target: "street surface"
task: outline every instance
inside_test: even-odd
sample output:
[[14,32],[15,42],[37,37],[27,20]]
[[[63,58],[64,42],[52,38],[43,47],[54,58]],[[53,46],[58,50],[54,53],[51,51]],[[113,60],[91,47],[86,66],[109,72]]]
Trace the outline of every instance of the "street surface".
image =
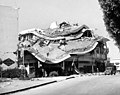
[[75,78],[62,81],[60,81],[56,83],[49,84],[45,86],[43,86],[36,88],[21,92],[12,94],[13,95],[120,95],[120,75],[106,75],[108,76],[103,75],[99,76],[98,75],[94,76],[89,76],[77,77]]

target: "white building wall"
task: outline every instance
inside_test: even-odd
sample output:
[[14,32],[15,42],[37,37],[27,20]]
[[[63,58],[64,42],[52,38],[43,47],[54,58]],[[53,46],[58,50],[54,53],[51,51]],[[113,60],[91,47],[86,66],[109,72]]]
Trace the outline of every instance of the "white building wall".
[[[16,9],[12,7],[8,6],[4,6],[0,5],[0,58],[3,57],[1,58],[5,57],[5,53],[8,52],[12,52],[16,50],[17,49],[17,45],[18,41],[17,42],[18,36],[18,9]],[[8,57],[12,57],[13,54],[11,53],[12,54]]]

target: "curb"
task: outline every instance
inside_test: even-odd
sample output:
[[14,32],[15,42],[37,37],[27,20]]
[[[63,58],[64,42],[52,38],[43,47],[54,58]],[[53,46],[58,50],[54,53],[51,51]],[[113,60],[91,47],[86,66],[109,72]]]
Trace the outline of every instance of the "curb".
[[0,93],[0,95],[3,95],[10,94],[18,92],[23,91],[34,88],[42,86],[53,83],[58,82],[56,81],[50,81],[52,82],[48,82],[41,84],[29,87],[21,89],[20,89],[13,91],[2,93]]
[[13,91],[1,93],[0,94],[1,95],[11,94],[16,93],[22,91],[28,90],[34,88],[42,86],[53,83],[62,81],[74,78],[76,77],[72,76],[61,80],[57,80],[59,81],[55,80],[50,82],[48,82],[41,84],[29,87],[28,87],[21,89],[20,89]]
[[73,76],[71,77],[66,78],[66,80],[73,78],[76,78]]

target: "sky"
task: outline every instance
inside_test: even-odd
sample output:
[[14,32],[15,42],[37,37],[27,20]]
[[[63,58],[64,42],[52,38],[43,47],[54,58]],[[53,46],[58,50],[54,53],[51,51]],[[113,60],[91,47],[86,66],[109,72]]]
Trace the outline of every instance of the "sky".
[[[109,52],[108,57],[110,57],[112,59],[116,59],[120,58],[120,54],[118,48],[114,45],[114,41],[109,37],[109,35],[106,30],[103,19],[103,15],[102,10],[100,7],[98,0],[60,0],[0,0],[0,5],[11,6],[14,8],[19,8],[19,12],[18,10],[19,16],[19,31],[32,28],[39,28],[44,29],[49,27],[52,22],[56,21],[59,23],[63,21],[66,21],[72,23],[79,23],[77,24],[82,25],[84,24],[88,26],[93,29],[96,29],[95,34],[109,38],[110,40],[108,43]],[[14,41],[15,43],[15,40]]]

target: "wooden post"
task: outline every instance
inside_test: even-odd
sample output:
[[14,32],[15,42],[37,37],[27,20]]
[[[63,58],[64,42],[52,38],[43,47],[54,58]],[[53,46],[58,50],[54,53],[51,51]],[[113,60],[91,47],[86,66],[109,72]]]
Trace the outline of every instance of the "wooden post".
[[65,62],[63,60],[63,64],[62,69],[65,70]]

